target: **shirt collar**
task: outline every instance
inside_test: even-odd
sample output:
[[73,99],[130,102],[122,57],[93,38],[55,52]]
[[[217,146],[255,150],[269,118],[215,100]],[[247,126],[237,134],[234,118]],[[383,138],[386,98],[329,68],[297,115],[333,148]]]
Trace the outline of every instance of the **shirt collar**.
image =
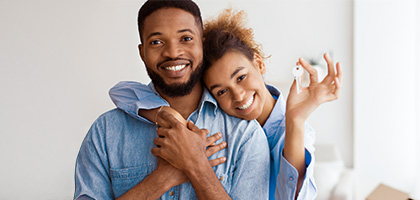
[[277,130],[281,123],[284,119],[285,107],[285,102],[283,98],[283,96],[279,90],[273,86],[269,85],[266,85],[267,88],[272,96],[277,99],[277,100],[273,109],[269,117],[265,123],[263,127],[267,134],[275,132],[274,130]]

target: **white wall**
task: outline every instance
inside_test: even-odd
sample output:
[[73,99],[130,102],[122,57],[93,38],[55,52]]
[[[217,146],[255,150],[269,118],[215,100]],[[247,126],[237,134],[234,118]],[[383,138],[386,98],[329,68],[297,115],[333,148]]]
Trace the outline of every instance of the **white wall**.
[[419,23],[420,9],[418,0],[387,1],[375,0],[355,0],[355,37],[354,55],[355,59],[354,78],[354,160],[354,165],[358,175],[359,197],[362,198],[380,182],[412,194],[414,199],[420,198],[420,183],[419,179],[420,159],[420,153],[419,149],[420,141],[418,124],[420,120],[418,112],[419,93],[420,88],[418,79],[420,62],[419,41],[420,40]]
[[[114,107],[107,94],[109,88],[121,80],[133,80],[145,82],[149,80],[137,52],[138,38],[136,24],[137,11],[144,1],[124,0],[106,0],[102,1],[86,0],[0,0],[0,98],[0,156],[1,162],[0,199],[71,199],[74,191],[74,163],[81,143],[92,122],[102,113]],[[318,142],[339,144],[348,166],[352,164],[352,1],[321,0],[243,1],[231,1],[232,7],[244,9],[249,13],[250,26],[255,28],[257,40],[263,44],[265,52],[272,55],[266,80],[286,89],[292,81],[290,69],[299,56],[313,57],[318,56],[327,51],[332,51],[336,59],[342,62],[345,74],[345,81],[341,100],[321,106],[309,120],[317,131]],[[213,1],[199,0],[198,4],[202,10],[204,19],[214,15],[230,4],[222,0]]]

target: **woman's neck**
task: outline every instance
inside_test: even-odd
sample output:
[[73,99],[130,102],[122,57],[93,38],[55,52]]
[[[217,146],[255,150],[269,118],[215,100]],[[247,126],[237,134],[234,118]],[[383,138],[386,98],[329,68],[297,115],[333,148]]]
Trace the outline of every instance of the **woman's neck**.
[[262,128],[269,117],[275,105],[276,101],[272,96],[270,92],[269,92],[267,88],[265,91],[266,95],[265,101],[261,115],[257,118],[257,120],[261,126]]

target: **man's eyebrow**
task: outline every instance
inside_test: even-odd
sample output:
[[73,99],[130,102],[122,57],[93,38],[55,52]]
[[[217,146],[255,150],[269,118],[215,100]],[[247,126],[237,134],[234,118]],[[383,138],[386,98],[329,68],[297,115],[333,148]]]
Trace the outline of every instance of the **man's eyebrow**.
[[186,28],[188,29],[182,29],[177,31],[177,33],[189,32],[193,34],[194,34],[194,31],[192,29]]
[[[192,29],[188,29],[189,28],[185,29],[182,29],[177,31],[177,33],[189,32],[193,34],[194,34],[194,31]],[[146,39],[147,41],[150,37],[158,35],[164,35],[160,32],[154,32],[150,34],[146,37]]]
[[151,37],[157,35],[164,35],[160,32],[154,32],[150,34],[146,37],[146,41],[147,40]]
[[238,67],[231,75],[231,79],[235,77],[234,76],[238,73],[243,69],[245,68],[243,67]]

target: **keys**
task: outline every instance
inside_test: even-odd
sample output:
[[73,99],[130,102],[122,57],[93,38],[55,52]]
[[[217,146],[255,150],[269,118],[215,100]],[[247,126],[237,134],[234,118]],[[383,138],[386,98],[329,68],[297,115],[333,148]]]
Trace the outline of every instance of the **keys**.
[[301,78],[303,74],[303,70],[301,66],[299,65],[298,65],[293,68],[292,72],[296,80],[297,95],[298,94],[301,92]]

